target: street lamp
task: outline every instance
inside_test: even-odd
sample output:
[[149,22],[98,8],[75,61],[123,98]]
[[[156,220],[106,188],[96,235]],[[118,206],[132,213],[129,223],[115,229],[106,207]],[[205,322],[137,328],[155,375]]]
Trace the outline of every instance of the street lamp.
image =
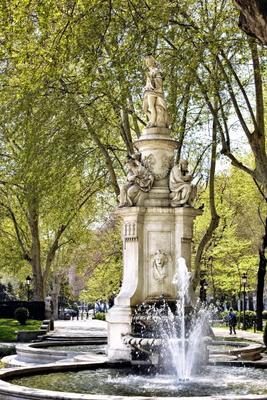
[[27,293],[28,302],[29,302],[30,296],[30,287],[32,279],[29,275],[26,277]]
[[245,318],[246,304],[246,290],[247,278],[247,274],[245,273],[243,273],[241,277],[241,279],[243,286],[243,330],[247,329],[246,328]]
[[200,282],[200,299],[202,302],[206,302],[206,294],[208,286],[208,284],[205,279],[201,279]]

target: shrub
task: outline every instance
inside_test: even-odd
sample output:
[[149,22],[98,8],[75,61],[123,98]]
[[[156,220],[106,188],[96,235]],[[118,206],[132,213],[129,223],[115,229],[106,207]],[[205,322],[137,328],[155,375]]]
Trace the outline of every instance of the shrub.
[[[256,320],[256,315],[255,311],[247,310],[245,312],[245,324],[246,328],[251,328]],[[237,323],[239,320],[240,317],[240,321],[242,325],[243,323],[243,311],[238,311],[234,310],[235,313],[237,318]],[[229,311],[224,311],[220,313],[220,318],[224,320],[223,321],[227,323],[227,318]]]
[[4,344],[0,344],[0,358],[11,355],[16,354],[16,352],[15,345],[11,346],[8,346]]
[[101,320],[105,321],[105,313],[103,312],[97,312],[93,318],[94,319]]
[[266,347],[267,347],[267,322],[265,325],[263,336],[263,340]]
[[[253,325],[256,320],[256,313],[253,311],[245,311],[245,324],[246,328],[250,328],[254,326]],[[241,320],[243,323],[243,310],[241,313]]]
[[20,307],[15,310],[15,318],[21,325],[25,325],[27,320],[29,317],[29,312],[27,308],[23,307]]

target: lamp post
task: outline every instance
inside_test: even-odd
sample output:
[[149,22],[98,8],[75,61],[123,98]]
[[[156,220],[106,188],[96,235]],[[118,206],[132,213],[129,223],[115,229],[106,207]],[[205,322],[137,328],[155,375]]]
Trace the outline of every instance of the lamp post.
[[246,304],[246,290],[247,278],[247,274],[243,273],[241,277],[241,279],[243,286],[243,330],[247,329],[246,328],[245,318]]
[[32,279],[29,275],[26,277],[27,293],[27,297],[29,303],[30,295],[30,287]]
[[203,292],[203,301],[206,302],[207,298],[207,294],[208,282],[207,284],[206,280],[204,280],[203,289],[204,289]]
[[201,279],[200,282],[200,299],[202,302],[206,302],[206,294],[208,286],[208,284],[205,279]]

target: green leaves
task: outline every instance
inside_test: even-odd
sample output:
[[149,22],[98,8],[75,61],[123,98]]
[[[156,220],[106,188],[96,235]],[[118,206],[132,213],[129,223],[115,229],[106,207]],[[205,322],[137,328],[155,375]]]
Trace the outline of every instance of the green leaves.
[[[213,235],[212,239],[207,247],[202,260],[202,272],[206,274],[206,278],[209,283],[209,291],[212,296],[216,298],[222,295],[237,295],[241,289],[241,275],[245,272],[248,276],[248,290],[252,291],[256,288],[258,264],[258,244],[262,235],[263,227],[259,212],[260,208],[262,215],[266,214],[266,206],[263,205],[261,197],[254,184],[248,176],[235,168],[232,168],[217,175],[215,182],[216,186],[216,205],[218,213],[221,217],[219,226]],[[206,207],[203,217],[198,218],[196,222],[196,241],[205,229],[209,219],[209,211]],[[204,192],[201,200],[207,204],[207,200],[208,193]],[[252,160],[246,159],[245,161],[249,164]]]

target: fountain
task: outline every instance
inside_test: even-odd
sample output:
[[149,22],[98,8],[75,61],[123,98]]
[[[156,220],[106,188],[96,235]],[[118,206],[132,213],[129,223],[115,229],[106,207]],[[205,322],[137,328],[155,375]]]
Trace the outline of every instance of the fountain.
[[185,381],[189,379],[195,368],[206,364],[208,359],[208,353],[207,346],[212,339],[206,336],[209,329],[209,322],[210,310],[199,303],[197,304],[192,288],[191,279],[191,275],[186,266],[185,259],[181,257],[178,260],[177,269],[172,282],[177,288],[177,301],[170,306],[163,296],[157,302],[150,304],[143,303],[137,310],[133,317],[132,330],[132,334],[123,336],[123,342],[132,348],[131,357],[131,363],[135,365],[155,365],[162,371],[166,371],[172,375],[174,370],[177,378],[179,381]]
[[[193,207],[196,191],[189,173],[187,160],[174,161],[174,153],[179,143],[170,137],[170,123],[162,85],[162,72],[160,66],[151,55],[146,60],[148,75],[144,93],[144,110],[148,117],[148,123],[141,136],[134,144],[135,152],[128,155],[126,166],[127,180],[121,187],[117,214],[122,221],[123,259],[124,263],[122,288],[107,316],[108,328],[108,348],[106,360],[80,358],[75,361],[24,368],[0,372],[0,400],[29,399],[37,400],[74,399],[92,400],[96,398],[125,400],[132,396],[140,396],[161,399],[175,397],[200,398],[199,393],[207,399],[219,395],[221,399],[238,395],[237,399],[266,399],[266,370],[244,369],[243,365],[259,367],[266,365],[237,359],[242,352],[242,347],[229,352],[232,358],[235,350],[235,361],[223,360],[228,366],[207,365],[210,343],[208,321],[210,311],[196,301],[191,282],[191,247],[194,218],[203,212]],[[229,364],[237,365],[229,373]]]
[[[153,57],[147,56],[146,61],[148,69],[147,81],[144,91],[144,110],[148,117],[148,123],[140,138],[134,142],[135,154],[128,154],[128,160],[126,164],[127,180],[121,187],[120,194],[120,204],[117,214],[122,221],[123,258],[124,262],[123,279],[121,290],[115,300],[115,304],[108,313],[108,357],[110,361],[132,361],[133,353],[129,344],[136,346],[136,340],[129,341],[134,331],[133,322],[133,316],[137,321],[138,306],[143,304],[145,309],[154,306],[162,297],[171,309],[175,308],[177,294],[176,286],[172,281],[179,258],[183,257],[189,270],[191,269],[191,249],[194,218],[203,212],[193,207],[193,202],[196,196],[196,189],[192,182],[192,178],[188,170],[188,164],[186,160],[175,161],[175,150],[178,146],[178,142],[171,138],[167,108],[164,97],[162,71],[160,66]],[[142,314],[143,323],[146,316]],[[147,341],[146,347],[150,345]]]

